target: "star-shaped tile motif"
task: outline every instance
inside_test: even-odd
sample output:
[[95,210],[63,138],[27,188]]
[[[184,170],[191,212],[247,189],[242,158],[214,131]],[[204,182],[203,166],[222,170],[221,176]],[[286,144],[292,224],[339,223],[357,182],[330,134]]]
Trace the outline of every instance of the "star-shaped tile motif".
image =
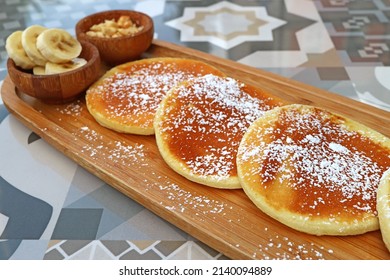
[[207,41],[224,49],[229,49],[238,45],[246,41],[273,41],[273,30],[287,23],[280,19],[268,15],[266,7],[261,6],[245,7],[236,5],[225,1],[205,7],[191,7],[185,8],[182,16],[165,23],[171,27],[180,30],[180,37],[181,41],[194,42],[198,42]]

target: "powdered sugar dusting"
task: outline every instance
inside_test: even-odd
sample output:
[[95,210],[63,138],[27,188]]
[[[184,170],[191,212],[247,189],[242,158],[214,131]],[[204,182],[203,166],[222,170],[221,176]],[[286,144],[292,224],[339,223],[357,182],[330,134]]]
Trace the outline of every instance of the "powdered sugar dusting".
[[[275,106],[272,99],[267,96],[263,99],[251,96],[260,94],[253,89],[231,78],[223,78],[212,75],[205,75],[177,88],[174,95],[165,105],[163,118],[159,125],[166,141],[171,143],[172,150],[196,176],[211,176],[222,180],[237,173],[236,172],[235,156],[242,136],[250,124],[266,111]],[[180,147],[179,151],[176,147]]]
[[196,70],[195,66],[187,69],[175,63],[167,63],[157,61],[153,61],[134,71],[131,68],[124,72],[120,72],[105,78],[103,83],[94,88],[88,90],[88,94],[100,94],[106,105],[105,109],[105,117],[119,119],[125,124],[131,123],[140,127],[147,128],[152,126],[155,113],[159,104],[168,91],[178,83],[208,73],[207,67],[201,67]]
[[265,137],[271,137],[272,141],[265,141],[261,140],[257,143],[246,143],[242,150],[242,161],[252,161],[261,163],[259,169],[254,168],[249,172],[253,175],[260,174],[265,186],[270,182],[277,182],[288,185],[298,191],[302,191],[304,186],[308,190],[300,195],[300,211],[312,213],[315,208],[319,211],[329,211],[333,208],[351,211],[351,206],[356,212],[363,211],[372,213],[376,211],[375,204],[376,192],[381,175],[386,167],[390,166],[390,153],[381,150],[377,151],[370,150],[366,152],[358,149],[356,145],[374,145],[357,132],[350,131],[345,128],[342,119],[339,124],[334,125],[327,114],[300,114],[293,110],[286,112],[282,111],[280,118],[276,126],[267,126],[256,133]]
[[337,143],[331,142],[330,144],[329,142],[329,147],[332,151],[341,153],[344,154],[346,154],[351,151],[350,150],[342,145]]

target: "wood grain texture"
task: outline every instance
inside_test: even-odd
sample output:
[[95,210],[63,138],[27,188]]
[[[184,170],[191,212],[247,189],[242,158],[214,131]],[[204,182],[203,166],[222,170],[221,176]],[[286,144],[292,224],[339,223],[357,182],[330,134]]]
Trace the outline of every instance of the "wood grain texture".
[[[327,236],[320,237],[301,233],[285,226],[262,213],[246,196],[242,190],[221,190],[207,187],[189,181],[177,174],[168,167],[160,155],[153,136],[126,135],[109,130],[97,124],[87,111],[83,97],[71,104],[57,105],[48,105],[17,92],[8,76],[3,83],[2,98],[9,111],[28,127],[60,151],[121,192],[137,201],[161,217],[231,258],[238,259],[390,259],[390,255],[383,242],[379,231],[356,236],[339,237]],[[281,98],[288,103],[298,103],[319,106],[347,116],[361,122],[390,137],[390,113],[298,82],[197,51],[165,42],[155,40],[145,57],[153,57],[164,56],[193,58],[205,61],[217,67],[230,76],[259,87],[273,95]]]

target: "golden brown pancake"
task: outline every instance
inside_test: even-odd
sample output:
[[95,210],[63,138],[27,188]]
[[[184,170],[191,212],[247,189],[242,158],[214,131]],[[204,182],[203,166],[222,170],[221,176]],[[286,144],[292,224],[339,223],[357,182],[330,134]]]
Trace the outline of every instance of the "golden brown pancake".
[[359,123],[316,107],[300,105],[287,105],[267,112],[249,127],[240,144],[237,157],[238,175],[243,188],[247,195],[261,210],[282,223],[300,231],[317,235],[353,235],[379,229],[376,207],[376,194],[381,176],[390,166],[390,139],[375,131]]
[[380,227],[381,232],[383,241],[390,252],[390,169],[388,169],[383,175],[381,179],[377,194],[377,209]]
[[194,77],[202,76],[210,73],[223,76],[222,72],[208,64],[196,60],[177,58],[151,58],[123,64],[115,67],[110,70],[87,90],[86,97],[86,104],[89,111],[94,118],[102,125],[116,131],[135,134],[140,134],[147,135],[154,134],[153,121],[158,105],[167,92],[178,83]]
[[162,101],[157,111],[154,125],[157,143],[160,153],[173,170],[191,180],[212,187],[229,189],[240,188],[236,167],[236,155],[238,146],[242,136],[249,125],[266,111],[278,105],[277,101],[258,89],[240,82],[231,78],[212,75],[207,75],[183,83],[171,90]]

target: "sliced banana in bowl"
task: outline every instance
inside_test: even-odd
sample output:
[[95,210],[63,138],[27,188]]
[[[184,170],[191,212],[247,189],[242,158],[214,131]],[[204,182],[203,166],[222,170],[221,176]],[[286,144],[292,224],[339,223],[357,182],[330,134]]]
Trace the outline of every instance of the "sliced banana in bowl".
[[35,64],[35,65],[44,66],[47,62],[48,61],[41,53],[38,49],[37,46],[37,39],[38,37],[42,32],[47,30],[47,28],[39,25],[32,25],[24,30],[22,33],[21,40],[22,45],[27,55]]
[[48,75],[61,73],[79,68],[88,62],[84,59],[79,57],[82,50],[82,46],[78,40],[65,30],[56,28],[48,28],[38,25],[33,25],[23,30],[19,30],[12,33],[6,40],[6,49],[9,57],[14,61],[15,65],[25,70],[30,71],[35,75]]
[[30,59],[22,45],[22,33],[24,32],[19,30],[14,32],[6,39],[6,50],[8,54],[9,57],[14,61],[15,65],[22,68],[23,69],[32,69],[35,65],[35,63]]
[[[79,97],[94,82],[99,78],[102,72],[99,53],[97,48],[92,44],[88,42],[81,42],[82,50],[79,57],[70,63],[64,63],[69,65],[68,66],[61,64],[47,62],[45,66],[36,66],[31,70],[26,71],[16,65],[13,59],[9,58],[7,62],[7,67],[9,76],[17,89],[15,94],[22,95],[26,94],[49,104],[58,104],[70,102]],[[57,73],[51,74],[46,74],[47,69]]]
[[33,70],[33,74],[36,75],[46,75],[45,70],[45,66],[40,66],[38,65],[34,67]]
[[87,62],[84,58],[80,58],[78,57],[64,63],[59,63],[47,62],[45,66],[45,73],[46,75],[63,73],[69,71],[74,70],[86,64]]
[[9,56],[7,63],[8,73],[19,93],[26,94],[41,100],[47,103],[63,103],[68,102],[76,98],[82,93],[94,82],[101,76],[101,65],[99,52],[95,45],[88,42],[80,42],[65,30],[56,28],[48,28],[38,25],[33,25],[23,30],[15,31],[6,39],[6,49]]
[[79,56],[81,52],[82,48],[80,42],[76,39],[69,33],[66,30],[55,28],[44,30],[37,38],[36,43],[37,48],[42,55],[50,62],[57,63],[65,63]]

